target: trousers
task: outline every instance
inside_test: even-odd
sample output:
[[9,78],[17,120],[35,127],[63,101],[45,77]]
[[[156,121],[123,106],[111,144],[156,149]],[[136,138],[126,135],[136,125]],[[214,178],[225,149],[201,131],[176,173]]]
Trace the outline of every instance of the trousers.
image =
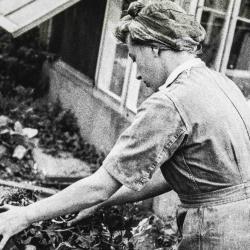
[[181,235],[181,240],[178,246],[178,250],[250,250],[250,184],[246,183],[239,185],[203,194],[197,194],[190,196],[184,196],[180,195],[180,199],[182,202],[177,212],[177,222],[179,231]]

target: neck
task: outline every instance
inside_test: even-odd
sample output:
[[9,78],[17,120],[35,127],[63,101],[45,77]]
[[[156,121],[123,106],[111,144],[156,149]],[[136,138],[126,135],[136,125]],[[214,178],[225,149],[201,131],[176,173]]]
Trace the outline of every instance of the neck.
[[178,52],[170,51],[166,50],[168,51],[162,51],[162,55],[161,55],[165,69],[166,72],[168,76],[180,65],[188,61],[196,58],[196,55],[184,51]]

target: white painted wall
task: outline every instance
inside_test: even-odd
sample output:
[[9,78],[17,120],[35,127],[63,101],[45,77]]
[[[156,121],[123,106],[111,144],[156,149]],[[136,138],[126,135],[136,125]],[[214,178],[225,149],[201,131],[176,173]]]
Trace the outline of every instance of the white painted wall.
[[82,76],[77,77],[77,73],[73,76],[63,68],[58,67],[51,70],[51,80],[49,98],[52,101],[60,100],[64,108],[71,109],[77,118],[81,133],[84,138],[103,152],[107,153],[111,150],[119,135],[129,124],[127,120],[111,108],[106,105],[103,101],[95,97],[94,94],[97,91],[91,85],[92,83],[86,77],[81,79]]

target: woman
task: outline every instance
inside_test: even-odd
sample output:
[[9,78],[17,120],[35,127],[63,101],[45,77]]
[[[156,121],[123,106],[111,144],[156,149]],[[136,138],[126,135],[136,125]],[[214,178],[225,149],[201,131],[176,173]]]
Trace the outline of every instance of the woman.
[[129,55],[138,67],[137,79],[142,79],[144,83],[155,91],[139,108],[134,121],[128,129],[122,134],[99,170],[91,176],[75,183],[52,197],[22,208],[12,208],[7,212],[0,214],[0,233],[3,237],[0,247],[1,250],[9,238],[34,222],[81,210],[103,202],[105,203],[133,201],[154,196],[173,189],[178,193],[182,203],[177,215],[177,221],[183,237],[178,249],[192,250],[199,249],[250,249],[250,224],[249,220],[250,208],[250,169],[248,165],[250,161],[250,116],[246,111],[246,101],[234,83],[224,76],[207,68],[203,62],[195,57],[206,34],[203,29],[193,18],[171,1],[146,5],[136,2],[131,4],[127,15],[123,18],[116,31],[117,38],[128,45]]

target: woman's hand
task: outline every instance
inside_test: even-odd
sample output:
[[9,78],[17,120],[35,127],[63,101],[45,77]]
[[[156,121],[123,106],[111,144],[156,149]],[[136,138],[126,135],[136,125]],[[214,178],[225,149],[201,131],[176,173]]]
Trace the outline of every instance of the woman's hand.
[[77,216],[73,219],[69,221],[68,220],[67,226],[69,226],[69,227],[76,224],[82,220],[87,218],[91,216],[95,213],[99,206],[97,205],[92,207],[91,207],[83,210],[79,212]]
[[25,207],[18,207],[7,205],[3,205],[5,206],[0,207],[0,211],[5,211],[7,212],[0,213],[0,234],[2,237],[0,244],[0,250],[4,249],[4,247],[9,239],[14,235],[20,232],[29,226],[30,224],[27,219]]

